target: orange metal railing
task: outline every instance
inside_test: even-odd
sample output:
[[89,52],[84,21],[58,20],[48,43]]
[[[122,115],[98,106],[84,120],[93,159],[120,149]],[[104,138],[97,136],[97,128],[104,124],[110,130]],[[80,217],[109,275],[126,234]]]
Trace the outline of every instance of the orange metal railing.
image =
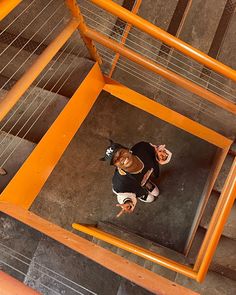
[[10,13],[22,0],[0,0],[0,21]]
[[176,49],[199,62],[209,68],[214,70],[235,81],[236,81],[236,71],[229,67],[214,59],[184,42],[161,29],[157,27],[151,23],[136,15],[114,2],[110,0],[91,0],[94,4],[115,15],[126,22],[131,24],[139,29],[144,32],[162,41],[168,45]]
[[167,268],[201,282],[203,281],[206,275],[222,232],[226,221],[236,198],[236,157],[227,178],[217,206],[215,210],[204,241],[199,251],[199,253],[193,269],[190,268],[184,265],[171,260],[128,242],[91,226],[87,226],[75,223],[71,225],[73,228],[95,237],[122,249],[151,261]]

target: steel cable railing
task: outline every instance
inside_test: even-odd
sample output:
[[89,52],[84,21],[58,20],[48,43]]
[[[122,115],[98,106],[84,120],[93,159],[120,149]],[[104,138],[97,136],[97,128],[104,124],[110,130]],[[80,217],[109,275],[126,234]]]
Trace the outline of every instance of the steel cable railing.
[[[81,285],[71,280],[55,271],[36,262],[35,262],[33,258],[32,260],[26,256],[16,251],[5,245],[0,242],[0,254],[1,252],[8,257],[10,257],[28,267],[33,267],[33,270],[35,270],[44,276],[48,277],[51,280],[56,282],[60,284],[64,287],[72,291],[76,294],[85,295],[90,295],[88,294],[96,295],[96,293]],[[11,268],[25,276],[31,280],[35,281],[37,280],[39,284],[48,289],[56,293],[57,294],[61,294],[61,292],[59,293],[51,288],[40,282],[27,273],[25,273],[21,270],[18,268],[12,266],[1,259],[0,258],[0,263],[2,263],[7,266]],[[72,284],[76,287],[71,287],[68,283]],[[75,289],[77,288],[81,289],[79,290]],[[56,277],[52,276],[55,275]]]
[[[117,67],[125,72],[130,75],[144,82],[158,90],[160,90],[174,98],[175,98],[184,103],[197,110],[205,109],[204,110],[210,117],[214,118],[215,113],[208,108],[207,110],[205,107],[207,106],[203,103],[196,103],[192,101],[190,102],[189,100],[184,93],[180,90],[164,83],[164,84],[160,83],[159,81],[155,80],[155,77],[145,72],[145,77],[143,71],[140,70],[136,67],[130,63],[126,61],[118,61],[117,66]],[[100,47],[98,47],[104,60],[109,63],[113,62],[112,61],[112,58],[107,57],[108,52],[103,50],[102,51]],[[124,66],[122,62],[126,64]],[[180,97],[181,94],[181,99]],[[182,98],[184,97],[185,99]]]
[[[65,47],[63,51],[61,51],[57,58],[53,60],[53,62],[43,74],[40,78],[38,82],[33,87],[32,86],[30,91],[25,98],[24,96],[23,98],[17,106],[18,107],[14,108],[12,114],[11,114],[0,128],[0,133],[7,125],[7,124],[11,122],[11,120],[24,103],[26,103],[27,99],[31,97],[29,96],[34,93],[33,92],[43,80],[50,71],[53,66],[58,62],[60,58],[67,49],[71,43],[71,40],[70,40]],[[48,82],[50,82],[53,76],[52,75],[42,87],[43,89],[46,85],[47,87]],[[13,130],[11,129],[6,133],[9,133]],[[0,141],[0,145],[2,142],[3,141]],[[74,50],[74,47],[73,48]],[[55,75],[55,72],[54,73]],[[23,113],[22,114],[23,116]]]
[[[156,80],[156,76],[146,72],[144,77],[144,71],[138,68],[136,64],[132,63],[128,60],[122,60],[117,62],[117,68],[123,71],[127,74],[132,76],[147,84],[156,89],[187,105],[193,109],[197,110],[198,112],[202,112],[204,109],[204,114],[210,118],[214,120],[218,120],[218,122],[223,128],[223,126],[227,127],[228,125],[226,121],[220,119],[215,115],[216,113],[215,109],[207,105],[203,102],[197,102],[191,101],[190,103],[189,97],[185,96],[188,94],[182,92],[182,90],[176,87],[171,86],[164,81],[160,82],[161,81]],[[112,61],[112,54],[107,51],[103,49],[102,50],[99,44],[97,47],[104,61],[106,61],[109,65]],[[158,96],[155,100],[158,102]],[[196,116],[195,118],[196,122],[197,120]]]
[[[157,59],[161,60],[159,59],[167,60],[150,50],[144,47],[143,42],[152,48],[159,51],[159,48],[156,47],[150,43],[138,37],[132,33],[130,31],[129,35],[134,37],[140,41],[140,45],[129,38],[127,38],[127,42],[128,41],[144,50],[148,51],[149,53],[155,57],[155,58],[149,55],[141,53],[140,50],[136,50],[136,52],[140,53],[144,56],[149,58],[155,62],[157,62]],[[206,85],[206,81],[200,77],[190,72],[186,69],[184,69],[173,63],[174,62],[169,61],[168,64],[172,64],[176,67],[184,71],[188,74],[191,75],[199,80]],[[80,5],[83,9],[89,12],[94,16],[98,17],[104,22],[111,23],[110,21],[103,17],[90,10],[82,5]],[[198,73],[202,75],[202,71],[195,68],[190,65],[185,63],[181,60],[173,56],[170,57],[180,63],[188,66],[188,68],[192,69]],[[95,29],[98,30],[98,25],[103,27],[107,29],[107,27],[94,19],[83,13],[83,16],[88,19],[95,23],[96,25]],[[236,97],[234,96],[230,93],[219,87],[215,85],[210,82],[207,84],[211,85],[234,99],[236,99]],[[218,83],[226,88],[233,90],[230,86],[226,85],[215,79],[211,77],[211,81]],[[179,54],[190,60],[196,64],[198,65],[200,64],[190,58],[175,50]],[[109,35],[105,32],[100,30],[103,34],[107,35],[111,38],[115,40],[118,40],[111,34]],[[129,45],[126,42],[126,46],[134,51],[134,47]],[[189,80],[194,82],[198,84],[199,85],[203,86],[202,84],[193,80],[188,77]],[[173,69],[172,69],[175,73],[179,74],[179,72]],[[157,40],[156,39],[157,43],[161,44],[163,43]],[[214,93],[219,94],[215,91],[210,90]],[[139,30],[135,28],[134,28],[132,29],[137,31]],[[229,101],[233,101],[231,99],[227,98]],[[216,74],[221,77],[223,77],[217,73]],[[116,27],[115,23],[113,26]],[[166,56],[166,52],[162,51],[164,52]],[[163,65],[161,62],[159,63]],[[87,0],[85,1],[88,2]],[[115,33],[118,34],[120,33]]]
[[[73,72],[80,66],[75,63],[77,57],[81,54],[84,49],[84,47],[75,57],[72,62],[66,69],[54,86],[49,90],[49,93],[44,99],[41,103],[34,111],[24,124],[17,133],[16,136],[20,133],[32,117],[47,98],[50,94],[50,91],[54,91],[52,90],[61,82],[60,80],[64,78],[65,74],[66,78],[59,88],[49,101],[48,101],[46,105],[37,117],[36,119],[30,127],[20,139],[8,156],[0,163],[0,167],[3,167],[5,164],[10,158],[21,143],[27,135],[47,108],[56,96],[61,89],[69,79],[73,73]],[[2,157],[14,141],[16,139],[12,139],[14,140],[8,144],[6,148],[1,152],[0,157]],[[75,64],[74,69],[70,70],[71,65],[74,65]],[[70,74],[67,75],[67,69]]]
[[10,48],[11,45],[16,41],[18,37],[22,35],[30,26],[49,6],[53,1],[54,1],[56,0],[51,0],[41,11],[40,13],[36,15],[32,21],[30,21],[28,25],[16,36],[0,54],[0,56],[9,48]]
[[20,13],[14,18],[12,22],[11,22],[0,32],[0,36],[8,29],[9,29],[11,25],[13,25],[26,11],[38,0],[34,0],[32,1],[31,1],[29,5]]
[[[7,121],[1,128],[0,131],[2,131],[2,130],[6,125],[9,121],[19,109],[21,105],[21,102],[18,107],[15,109],[13,113]],[[34,99],[28,107],[26,111],[25,111],[21,114],[20,118],[18,118],[17,122],[16,123],[22,118],[25,113],[27,111],[34,101],[36,101],[36,100],[39,95],[39,92],[38,95],[36,95]],[[50,81],[52,77],[54,77],[58,70],[58,68],[53,74],[53,75],[47,82],[43,87],[47,86],[47,85]],[[49,72],[50,68],[44,73],[43,77],[41,77],[40,81],[36,84],[38,85],[46,74],[47,73]],[[9,130],[5,136],[6,139],[7,135],[8,134],[9,134],[15,126],[13,126],[13,128]],[[1,145],[4,140],[4,137],[0,142]],[[64,53],[66,49],[64,49],[61,54],[63,54]],[[53,64],[56,64],[57,59],[56,59]],[[30,96],[28,94],[25,99],[26,99]],[[63,64],[62,62],[60,66],[64,65]],[[72,49],[71,52],[69,53],[72,53]],[[67,57],[68,59],[68,54]],[[74,50],[74,47],[73,48]]]

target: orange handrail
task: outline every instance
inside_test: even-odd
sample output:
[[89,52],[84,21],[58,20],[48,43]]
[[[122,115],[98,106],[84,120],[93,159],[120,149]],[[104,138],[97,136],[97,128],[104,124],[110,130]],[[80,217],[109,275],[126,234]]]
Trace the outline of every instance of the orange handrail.
[[115,236],[98,229],[91,226],[87,226],[79,224],[73,223],[72,226],[74,229],[78,230],[102,240],[117,247],[125,250],[129,252],[158,264],[171,270],[180,273],[193,279],[196,279],[197,273],[192,269],[182,264],[176,262],[170,259],[164,257],[148,250],[126,241],[118,238]]
[[[154,273],[111,252],[97,245],[50,222],[33,213],[18,206],[0,201],[0,212],[3,212],[8,215],[46,235],[75,251],[85,256],[108,269],[144,288],[155,294],[164,294],[173,295],[177,294],[186,295],[201,295],[176,283],[175,283]],[[21,295],[25,293],[17,293]]]
[[[213,256],[216,248],[224,227],[226,221],[230,213],[232,207],[236,198],[236,158],[235,158],[223,188],[220,199],[225,200],[222,205],[219,199],[219,204],[215,210],[212,218],[210,223],[208,231],[210,230],[212,224],[214,224],[215,216],[217,216],[217,221],[215,225],[210,239],[206,250],[203,256],[198,272],[197,279],[199,282],[203,281],[207,272]],[[198,258],[196,262],[198,264]]]
[[125,21],[133,25],[144,32],[162,41],[168,45],[176,49],[211,69],[235,81],[236,81],[236,71],[231,68],[212,58],[206,54],[175,37],[161,29],[157,27],[151,23],[136,15],[119,5],[110,0],[91,0],[94,4],[115,15]]
[[233,102],[228,101],[221,97],[200,86],[199,86],[192,82],[167,69],[148,59],[130,49],[126,48],[122,45],[115,41],[94,30],[88,28],[85,32],[85,36],[97,42],[114,51],[119,53],[129,59],[151,71],[163,76],[163,77],[180,86],[217,105],[223,108],[232,113],[236,114],[236,106]]
[[48,46],[44,51],[37,59],[34,63],[16,83],[6,95],[3,100],[0,104],[0,120],[2,120],[5,116],[11,109],[16,103],[28,88],[43,70],[59,50],[71,36],[78,26],[78,20],[72,19],[69,23],[63,30]]
[[0,21],[10,13],[22,0],[0,0]]

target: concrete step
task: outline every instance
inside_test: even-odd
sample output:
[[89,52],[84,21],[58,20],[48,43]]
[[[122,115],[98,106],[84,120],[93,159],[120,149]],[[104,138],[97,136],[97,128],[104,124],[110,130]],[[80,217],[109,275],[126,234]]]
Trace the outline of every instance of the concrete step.
[[178,274],[175,280],[175,282],[185,287],[193,290],[194,291],[198,292],[202,295],[217,295],[215,294],[224,295],[231,295],[236,293],[236,281],[225,277],[213,271],[209,271],[207,274],[205,281],[202,283],[198,283],[195,281],[182,275]]
[[[153,272],[154,272],[172,281],[174,281],[177,273],[169,269],[163,267],[150,261],[146,260],[144,266],[146,268]],[[185,257],[174,251],[170,251],[168,248],[160,246],[154,245],[152,245],[149,250],[155,253],[165,257],[168,256],[168,258],[172,259],[179,262],[184,263],[185,259]]]
[[[71,295],[76,293],[89,295],[90,294],[107,294],[116,295],[121,285],[127,285],[131,287],[132,283],[126,280],[79,254],[49,238],[43,237],[40,241],[36,250],[24,282],[35,289],[42,293],[42,294],[53,295],[57,292],[61,294]],[[137,286],[137,290],[141,289]],[[143,295],[147,293],[139,293]]]
[[229,173],[231,167],[234,160],[234,157],[230,155],[227,155],[221,169],[219,174],[214,185],[214,189],[217,191],[221,192],[223,188],[225,181]]
[[[67,97],[71,97],[80,84],[82,80],[83,80],[94,63],[86,58],[67,53],[63,53],[59,52],[43,71],[39,76],[33,83],[39,87],[46,89],[52,92],[57,92],[62,95]],[[31,65],[37,59],[38,55],[34,54],[30,57],[31,53],[24,49],[19,51],[17,47],[10,46],[0,57],[0,62],[2,70],[1,75],[5,77],[8,82],[9,77],[15,81],[20,80],[20,78]],[[4,43],[0,43],[0,52],[7,48],[8,45]],[[7,88],[7,82],[2,79],[1,83],[2,83],[1,87]],[[12,60],[12,57],[17,54],[17,57]],[[27,63],[25,61],[28,59]]]
[[[213,212],[216,206],[217,202],[219,198],[219,194],[218,193],[213,191],[210,197],[205,210],[202,218],[200,223],[201,227],[202,227],[206,229],[208,228]],[[228,219],[227,220],[225,226],[224,225],[223,235],[229,238],[236,240],[236,204],[234,204],[231,210],[231,212]]]
[[27,273],[30,262],[37,247],[38,243],[42,236],[40,233],[21,223],[3,213],[0,213],[0,269],[16,278],[21,281],[24,281],[25,275]]
[[[209,269],[218,273],[233,280],[236,280],[236,241],[232,239],[228,238],[224,236],[221,236],[221,237],[214,255]],[[203,240],[206,231],[203,227],[199,227],[195,236],[195,238],[191,249],[189,254],[188,255],[188,259],[189,263],[194,263],[201,244]]]
[[0,192],[4,191],[3,190],[7,185],[18,170],[22,165],[34,148],[35,144],[29,141],[12,135],[2,131],[0,133],[0,154],[1,152],[0,161],[0,165],[5,162],[6,159],[8,159],[6,163],[2,167],[7,171],[7,175],[0,176]]
[[[23,137],[28,140],[32,142],[38,143],[62,110],[68,101],[67,98],[62,96],[37,87],[30,87],[17,103],[0,123],[0,127],[4,132],[10,133],[19,137]],[[1,90],[0,95],[4,96],[8,92]]]
[[[184,264],[186,260],[184,256],[172,250],[154,243],[150,241],[119,227],[114,225],[107,222],[98,222],[98,228],[103,230],[120,238],[124,240],[151,251],[155,253]],[[176,273],[170,270],[160,266],[148,260],[146,260],[122,249],[117,248],[117,254],[142,266],[166,278],[174,281]]]

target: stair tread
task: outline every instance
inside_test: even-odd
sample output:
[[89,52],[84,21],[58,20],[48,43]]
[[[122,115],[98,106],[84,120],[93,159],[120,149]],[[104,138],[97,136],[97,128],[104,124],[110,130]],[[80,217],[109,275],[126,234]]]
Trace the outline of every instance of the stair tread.
[[215,189],[220,192],[222,191],[224,184],[229,172],[232,165],[234,159],[235,158],[230,155],[227,155],[220,171],[219,176],[218,176],[214,186],[214,190]]
[[[1,151],[2,157],[0,158],[2,164],[9,156],[9,160],[5,163],[3,168],[7,171],[7,175],[1,176],[0,188],[1,192],[7,185],[29,155],[31,153],[35,146],[35,144],[25,139],[22,139],[16,136],[9,134],[5,132],[1,131],[0,134],[1,147]],[[16,150],[13,152],[14,148]]]
[[[212,192],[204,212],[203,216],[201,220],[200,225],[206,229],[208,228],[211,218],[219,197],[218,193],[214,192]],[[236,240],[236,203],[235,203],[232,208],[229,216],[225,224],[223,232],[223,235],[229,238],[234,239]]]

